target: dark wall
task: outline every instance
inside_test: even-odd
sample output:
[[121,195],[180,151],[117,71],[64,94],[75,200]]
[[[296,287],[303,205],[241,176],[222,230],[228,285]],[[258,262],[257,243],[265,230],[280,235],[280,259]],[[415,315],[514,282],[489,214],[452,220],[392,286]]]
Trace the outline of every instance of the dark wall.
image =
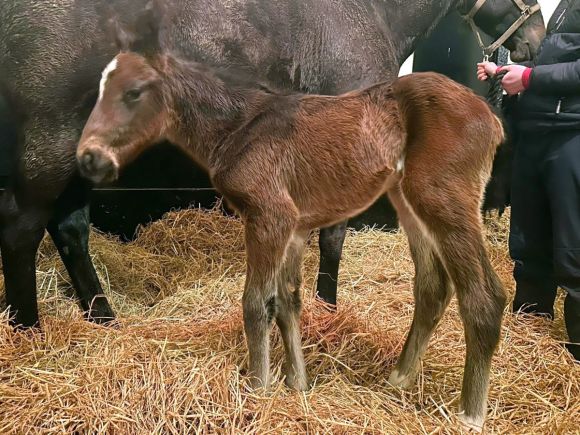
[[211,185],[206,173],[176,148],[168,144],[162,144],[146,152],[136,161],[126,168],[118,182],[106,189],[96,189],[92,192],[91,217],[95,226],[104,231],[119,234],[127,240],[133,236],[136,226],[160,218],[166,211],[191,206],[211,207],[215,204],[217,195]]

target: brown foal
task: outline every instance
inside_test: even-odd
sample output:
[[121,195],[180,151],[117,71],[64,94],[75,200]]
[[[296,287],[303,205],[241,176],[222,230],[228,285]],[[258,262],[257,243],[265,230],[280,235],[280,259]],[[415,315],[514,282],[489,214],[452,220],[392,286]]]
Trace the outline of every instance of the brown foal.
[[285,375],[288,386],[304,391],[309,385],[302,352],[299,323],[301,304],[300,288],[303,247],[311,230],[348,219],[372,204],[379,195],[387,194],[396,208],[408,238],[416,272],[414,291],[416,304],[413,322],[399,360],[388,381],[397,386],[410,387],[414,384],[427,343],[453,294],[457,293],[467,346],[461,401],[462,421],[479,428],[484,423],[491,359],[498,341],[505,300],[504,290],[492,268],[484,246],[480,208],[484,187],[490,173],[493,155],[504,134],[500,123],[483,100],[466,88],[436,73],[415,74],[336,97],[282,94],[225,77],[221,72],[181,60],[159,49],[156,26],[151,24],[142,37],[123,30],[117,38],[122,51],[103,72],[98,100],[83,131],[77,153],[80,171],[96,183],[114,180],[121,169],[145,149],[162,140],[170,140],[207,169],[216,188],[239,213],[244,222],[247,253],[247,274],[243,300],[244,325],[250,357],[250,374],[257,386],[267,386],[269,374],[269,329],[274,320],[280,328],[286,353]]

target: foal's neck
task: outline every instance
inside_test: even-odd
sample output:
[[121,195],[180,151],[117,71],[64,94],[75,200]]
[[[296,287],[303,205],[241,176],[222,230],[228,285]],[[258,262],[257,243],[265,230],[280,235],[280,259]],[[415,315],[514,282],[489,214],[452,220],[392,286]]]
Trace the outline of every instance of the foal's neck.
[[240,86],[230,85],[220,78],[211,70],[199,64],[168,57],[165,63],[165,94],[171,114],[171,127],[167,138],[181,147],[199,163],[209,170],[215,166],[220,150],[230,135],[252,117],[255,111],[253,109],[260,106],[260,102],[267,98],[268,94],[256,88],[244,88]]

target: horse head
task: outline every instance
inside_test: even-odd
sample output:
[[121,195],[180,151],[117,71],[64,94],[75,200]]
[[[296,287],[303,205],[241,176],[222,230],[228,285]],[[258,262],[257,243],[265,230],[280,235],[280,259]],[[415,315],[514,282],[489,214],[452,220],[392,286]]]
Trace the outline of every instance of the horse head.
[[[458,9],[471,24],[484,54],[488,56],[502,44],[510,50],[511,59],[515,62],[519,62],[532,59],[536,54],[541,41],[545,35],[545,27],[539,5],[536,0],[465,0],[460,2]],[[496,39],[494,43],[486,48],[483,43],[475,26]]]
[[165,109],[160,71],[155,68],[150,61],[160,54],[159,32],[164,10],[162,2],[149,1],[142,11],[137,12],[135,21],[129,26],[118,22],[114,14],[109,20],[109,26],[120,52],[104,69],[100,82],[98,99],[83,130],[77,151],[77,160],[81,174],[96,184],[111,182],[118,178],[120,169],[135,158],[145,148],[162,140],[168,117]]

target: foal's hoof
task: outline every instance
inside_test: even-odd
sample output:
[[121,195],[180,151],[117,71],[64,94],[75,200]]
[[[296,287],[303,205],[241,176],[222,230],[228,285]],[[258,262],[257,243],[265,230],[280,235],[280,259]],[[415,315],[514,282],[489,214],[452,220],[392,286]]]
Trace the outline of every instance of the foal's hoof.
[[118,323],[115,318],[114,313],[99,313],[94,311],[86,314],[86,319],[89,321],[99,325],[114,327],[118,325]]
[[408,375],[404,375],[400,373],[398,369],[394,369],[390,375],[388,381],[388,383],[395,387],[400,388],[404,390],[410,390],[415,386],[415,382],[416,376]]
[[474,417],[468,416],[463,413],[458,414],[458,418],[462,426],[471,431],[478,433],[482,433],[484,421],[485,419],[482,417]]
[[311,385],[307,377],[302,378],[298,378],[294,376],[287,376],[285,379],[285,383],[288,388],[301,392],[310,391]]
[[265,381],[257,377],[253,376],[251,376],[248,380],[248,385],[249,389],[253,392],[266,392],[268,388],[269,384],[269,380]]
[[15,331],[42,331],[42,329],[39,320],[35,321],[36,322],[30,321],[26,321],[12,320],[12,318],[9,322],[9,325],[13,327]]

